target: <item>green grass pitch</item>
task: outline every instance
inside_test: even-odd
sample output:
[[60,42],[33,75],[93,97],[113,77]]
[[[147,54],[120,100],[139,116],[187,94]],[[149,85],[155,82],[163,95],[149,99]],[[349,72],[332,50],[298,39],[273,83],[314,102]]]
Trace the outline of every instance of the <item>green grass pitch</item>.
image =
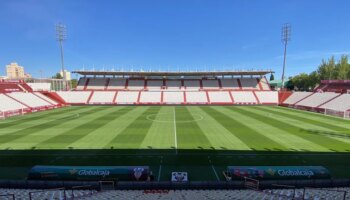
[[33,165],[39,164],[52,165],[149,165],[158,180],[170,180],[170,171],[188,171],[190,180],[224,180],[221,172],[228,165],[323,165],[329,168],[334,177],[350,177],[350,173],[347,169],[350,165],[350,121],[338,118],[280,107],[266,106],[74,106],[7,119],[0,122],[0,178],[24,178],[28,169]]

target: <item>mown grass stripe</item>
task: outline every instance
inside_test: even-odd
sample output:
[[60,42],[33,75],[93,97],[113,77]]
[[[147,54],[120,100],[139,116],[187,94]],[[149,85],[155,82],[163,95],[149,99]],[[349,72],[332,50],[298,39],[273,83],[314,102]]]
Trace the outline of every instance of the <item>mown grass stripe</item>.
[[[91,148],[103,148],[105,145],[105,140],[106,140],[113,135],[114,135],[115,129],[119,124],[118,123],[120,118],[124,117],[128,114],[138,108],[136,107],[117,107],[117,111],[113,112],[113,119],[105,123],[105,125],[101,127],[98,127],[90,132],[90,133],[85,135],[81,138],[73,143],[72,143],[68,145],[69,147],[78,148],[83,148],[87,146]],[[96,141],[92,143],[91,141]]]
[[[201,130],[206,136],[210,141],[212,145],[215,149],[226,150],[251,150],[249,146],[233,134],[223,126],[216,121],[213,117],[200,109],[200,107],[195,106],[193,107],[189,107],[189,110],[192,115],[196,118],[201,119],[201,120],[196,121]],[[200,118],[202,117],[203,119]]]
[[94,112],[92,117],[99,116],[96,118],[92,118],[90,119],[85,121],[78,126],[64,132],[58,135],[40,143],[37,147],[50,147],[54,148],[59,147],[63,148],[76,141],[93,131],[98,128],[102,127],[108,122],[114,118],[114,115],[118,113],[119,109],[115,110],[115,108],[101,107],[95,112]]
[[210,107],[201,107],[202,110],[213,117],[217,122],[223,126],[242,141],[250,147],[251,149],[256,150],[265,150],[265,146],[261,144],[269,144],[269,147],[272,149],[281,151],[286,149],[286,147],[278,143],[259,133],[252,129],[248,126],[238,120],[231,118],[228,114],[224,113],[222,113]]
[[209,149],[213,148],[211,143],[202,131],[189,111],[187,107],[175,107],[176,116],[176,120],[177,124],[176,125],[177,137],[178,149]]
[[126,127],[123,132],[117,135],[112,139],[108,145],[109,146],[115,148],[131,148],[138,149],[142,143],[147,134],[147,133],[151,126],[153,122],[145,119],[150,113],[158,113],[160,109],[161,108],[159,106],[155,107],[148,107],[146,111],[142,113],[139,117]]
[[70,112],[72,111],[82,109],[80,108],[72,108],[68,107],[70,108],[62,108],[51,110],[34,113],[29,114],[21,116],[11,118],[4,121],[0,123],[0,129],[2,129],[14,126],[18,126],[19,124],[23,124],[28,122],[32,123],[38,120],[42,121],[42,120],[52,116],[56,116],[58,114],[56,113],[66,112]]
[[344,127],[346,128],[350,128],[350,120],[344,119],[337,117],[333,116],[325,115],[321,113],[317,113],[308,111],[291,108],[279,106],[275,106],[273,107],[269,107],[267,108],[278,110],[284,113],[300,116],[302,114],[304,116],[313,119],[317,121],[323,121],[326,123],[331,124],[335,124],[338,126]]
[[[51,121],[35,125],[27,128],[23,130],[19,130],[14,132],[9,133],[0,135],[0,140],[2,144],[1,146],[3,146],[3,145],[11,142],[18,139],[35,133],[39,131],[42,131],[51,129],[53,127],[57,126],[70,120],[72,119],[66,117],[62,117]],[[94,109],[90,109],[79,114],[83,115],[88,114],[88,113],[93,114],[95,110],[99,110],[96,108]],[[68,113],[61,113],[66,115]]]
[[270,112],[271,117],[273,114],[279,118],[284,119],[285,122],[299,127],[301,131],[308,132],[311,134],[316,134],[321,135],[343,142],[348,143],[350,146],[350,129],[340,130],[335,130],[328,126],[327,125],[323,126],[325,120],[324,119],[318,123],[311,123],[306,120],[304,120],[294,117],[296,118],[290,119],[292,118],[285,116],[282,111],[280,114],[272,113],[272,110],[271,112],[269,108],[265,111]]
[[275,126],[288,132],[292,134],[294,134],[315,143],[320,145],[330,150],[331,151],[344,151],[348,149],[349,149],[349,145],[343,142],[330,138],[319,135],[313,134],[307,133],[309,132],[304,132],[298,127],[294,125],[292,125],[283,121],[283,119],[277,119],[272,116],[269,116],[269,112],[263,111],[256,109],[256,107],[250,107],[248,108],[240,107],[236,109],[236,111],[249,116],[253,118],[257,119],[273,126]]
[[[312,151],[314,150],[319,151],[328,151],[328,149],[307,140],[303,138],[290,133],[282,129],[272,126],[261,121],[250,117],[246,115],[243,115],[237,112],[235,112],[230,109],[226,107],[216,107],[214,108],[221,112],[226,112],[230,117],[238,120],[245,124],[251,124],[250,128],[263,135],[286,147],[291,151],[301,151],[302,149],[306,149]],[[266,146],[264,149],[271,151],[269,144],[261,144]]]
[[[325,119],[318,121],[305,117],[301,114],[297,115],[285,113],[278,110],[270,109],[266,107],[255,107],[255,109],[261,110],[267,112],[268,112],[282,116],[287,117],[312,124],[318,126],[333,130],[334,131],[340,131],[344,132],[346,131],[350,131],[350,129],[344,128],[339,126],[326,123],[327,120]],[[325,123],[322,123],[323,122]]]
[[174,137],[174,130],[173,123],[174,119],[172,114],[174,107],[170,106],[162,106],[160,110],[157,114],[151,114],[147,116],[146,115],[147,120],[152,121],[152,124],[149,130],[140,147],[140,148],[147,149],[156,149],[154,148],[163,149],[169,149],[174,146],[175,142]]

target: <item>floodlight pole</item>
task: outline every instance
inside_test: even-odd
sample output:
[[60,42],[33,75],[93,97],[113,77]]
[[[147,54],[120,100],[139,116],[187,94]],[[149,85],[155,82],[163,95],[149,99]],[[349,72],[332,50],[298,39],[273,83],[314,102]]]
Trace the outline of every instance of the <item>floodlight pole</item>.
[[284,86],[284,82],[285,82],[284,78],[286,62],[287,45],[291,38],[291,25],[287,23],[282,26],[282,35],[281,33],[282,38],[281,39],[284,44],[284,59],[283,63],[282,80],[282,85],[281,87],[283,90]]
[[60,23],[56,25],[56,38],[59,43],[60,47],[61,59],[61,67],[63,79],[63,88],[66,89],[67,89],[66,86],[65,81],[66,83],[66,78],[64,66],[64,57],[63,48],[63,44],[62,44],[65,39],[66,41],[66,35],[67,37],[66,30],[66,26]]

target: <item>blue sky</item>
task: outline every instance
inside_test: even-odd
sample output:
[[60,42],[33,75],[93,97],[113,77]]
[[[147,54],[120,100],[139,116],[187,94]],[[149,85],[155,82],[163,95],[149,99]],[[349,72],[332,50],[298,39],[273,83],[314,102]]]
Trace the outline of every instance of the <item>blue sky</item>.
[[5,65],[15,60],[34,76],[39,77],[39,70],[43,70],[44,76],[51,76],[60,69],[60,57],[58,44],[55,40],[55,24],[61,22],[67,25],[68,39],[64,44],[66,68],[70,70],[83,69],[113,69],[176,70],[271,69],[276,71],[276,76],[280,78],[283,59],[283,46],[280,39],[282,25],[287,22],[292,25],[292,40],[288,47],[287,68],[286,75],[292,75],[315,70],[323,58],[327,58],[333,55],[337,57],[343,54],[350,55],[350,1],[346,0],[213,0],[99,0],[49,0],[45,1],[31,0],[24,1],[12,0],[0,0],[0,75],[5,75]]

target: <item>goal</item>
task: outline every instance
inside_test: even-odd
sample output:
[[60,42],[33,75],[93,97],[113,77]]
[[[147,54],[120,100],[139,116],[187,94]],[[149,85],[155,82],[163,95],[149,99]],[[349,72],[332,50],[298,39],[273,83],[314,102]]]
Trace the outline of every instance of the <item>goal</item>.
[[348,119],[350,119],[350,111],[342,111],[330,109],[325,109],[324,113],[325,115],[336,116]]

